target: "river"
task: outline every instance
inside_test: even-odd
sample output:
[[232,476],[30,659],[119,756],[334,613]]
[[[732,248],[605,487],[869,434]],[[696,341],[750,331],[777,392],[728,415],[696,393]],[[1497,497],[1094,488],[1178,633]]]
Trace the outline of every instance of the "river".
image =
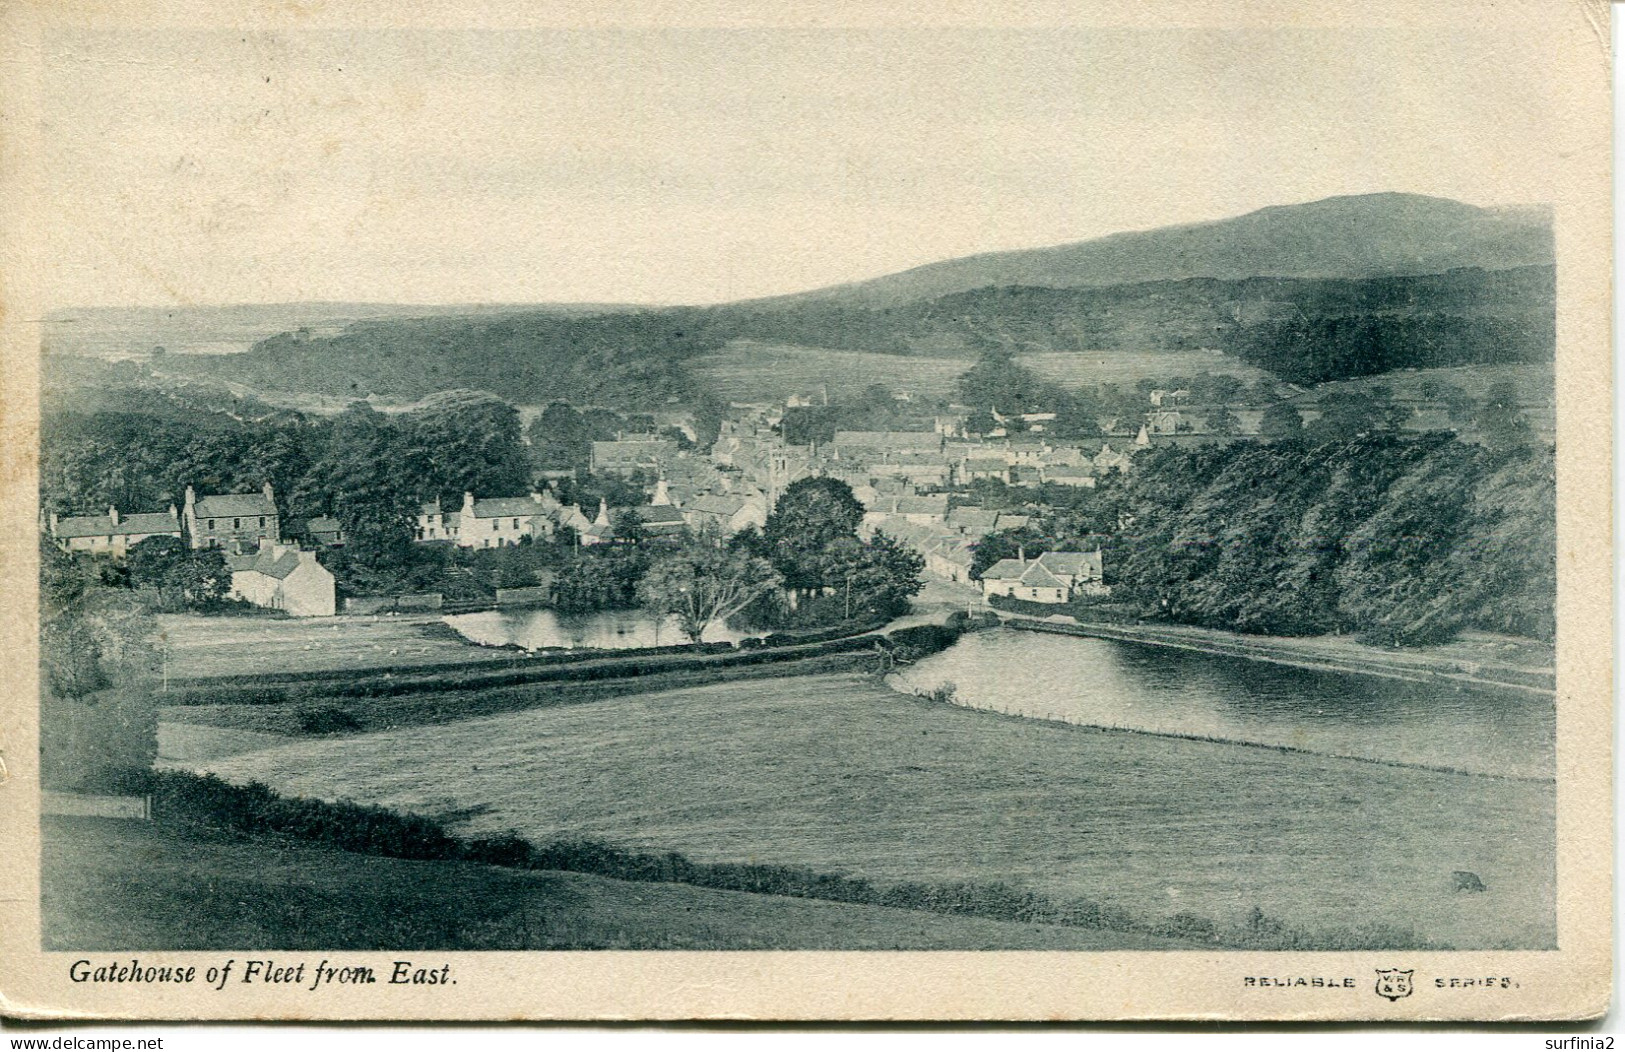
[[957,704],[1073,723],[1209,737],[1302,749],[1320,753],[1519,777],[1553,778],[1555,761],[1555,703],[1525,692],[1472,689],[1372,676],[1325,672],[1141,644],[1000,629],[967,635],[947,650],[890,677],[893,688],[906,692],[928,691],[952,683]]
[[[478,612],[445,617],[444,622],[470,641],[489,646],[514,645],[532,650],[549,648],[610,650],[666,646],[687,643],[676,618],[659,619],[643,610],[564,614],[548,609],[515,609]],[[703,642],[735,642],[764,633],[742,633],[717,622],[705,630]]]

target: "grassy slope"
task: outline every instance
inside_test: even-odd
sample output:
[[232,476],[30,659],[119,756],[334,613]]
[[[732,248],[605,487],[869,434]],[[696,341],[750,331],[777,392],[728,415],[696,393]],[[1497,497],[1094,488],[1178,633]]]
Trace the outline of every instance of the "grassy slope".
[[162,824],[47,817],[43,829],[44,945],[49,950],[320,949],[516,950],[521,949],[1147,949],[1180,947],[1172,940],[658,884],[630,883],[578,874],[516,871],[465,863],[427,863],[358,855],[278,837],[241,838]]
[[[425,813],[484,807],[469,832],[516,831],[538,840],[574,835],[597,836],[632,847],[683,851],[697,860],[798,864],[885,880],[1012,880],[1056,895],[1094,898],[1151,918],[1186,910],[1232,924],[1254,905],[1294,926],[1329,932],[1371,923],[1414,928],[1422,936],[1459,947],[1550,946],[1553,933],[1554,803],[1551,785],[1444,774],[1243,747],[1055,726],[916,701],[850,675],[722,684],[340,739],[311,740],[201,765],[235,780],[259,779],[288,794],[352,798]],[[1478,872],[1490,889],[1485,895],[1455,895],[1449,877],[1457,869]]]

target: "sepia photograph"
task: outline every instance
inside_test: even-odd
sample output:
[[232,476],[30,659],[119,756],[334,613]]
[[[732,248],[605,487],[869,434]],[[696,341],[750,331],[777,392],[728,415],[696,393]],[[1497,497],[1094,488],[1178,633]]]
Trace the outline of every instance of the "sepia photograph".
[[[9,610],[2,808],[30,848],[4,871],[21,891],[0,988],[8,1012],[168,1018],[1581,1018],[1607,1008],[1611,946],[1610,425],[1607,11],[1543,3],[1330,13],[1273,3],[1084,11],[802,18],[729,4],[727,17],[357,18],[151,7],[11,14],[5,80],[27,86],[7,125],[28,130],[4,184],[19,213],[8,347],[7,586],[38,600]],[[911,965],[947,968],[976,995],[914,989]],[[1014,1000],[994,994],[1004,967],[1048,977]]]

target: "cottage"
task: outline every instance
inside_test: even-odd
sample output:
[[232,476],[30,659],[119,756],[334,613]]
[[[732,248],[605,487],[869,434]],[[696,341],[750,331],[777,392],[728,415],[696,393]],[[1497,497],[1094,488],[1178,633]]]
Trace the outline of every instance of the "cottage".
[[166,512],[123,515],[114,506],[110,506],[106,515],[59,517],[55,512],[49,516],[49,531],[55,543],[65,551],[108,554],[121,559],[131,547],[150,537],[159,536],[181,538],[181,523],[175,508],[172,504]]
[[454,542],[458,539],[461,516],[459,512],[444,512],[439,501],[435,500],[421,505],[416,525],[415,539],[420,542],[450,541]]
[[280,537],[279,521],[272,485],[267,481],[258,494],[233,494],[197,496],[192,486],[186,487],[183,514],[183,524],[191,549],[213,548],[256,549],[262,541],[277,541]]
[[1046,552],[1034,561],[1024,558],[1000,560],[982,573],[982,588],[985,596],[1006,596],[1031,602],[1054,604],[1065,603],[1080,594],[1102,595],[1109,591],[1102,582],[1103,570],[1102,553],[1097,552]]
[[297,617],[332,616],[336,613],[335,578],[318,561],[315,553],[265,539],[255,553],[227,555],[227,567],[231,573],[231,596],[262,607],[280,610]]
[[978,480],[989,479],[1004,482],[1008,481],[1009,464],[1001,457],[975,457],[966,459],[961,463],[958,476],[960,484],[967,485]]
[[341,526],[336,519],[325,515],[307,520],[305,531],[312,543],[327,547],[339,546],[343,544],[344,538]]
[[1093,470],[1087,467],[1059,465],[1041,467],[1041,478],[1044,483],[1083,488],[1094,488],[1097,483]]
[[697,533],[709,529],[719,532],[724,538],[753,526],[759,529],[765,527],[767,516],[765,501],[760,496],[710,494],[697,497],[681,510],[689,527]]
[[476,499],[472,493],[465,492],[463,506],[459,515],[457,545],[467,548],[493,548],[518,544],[522,538],[551,539],[554,527],[552,516],[547,513],[541,493],[534,493],[526,497]]

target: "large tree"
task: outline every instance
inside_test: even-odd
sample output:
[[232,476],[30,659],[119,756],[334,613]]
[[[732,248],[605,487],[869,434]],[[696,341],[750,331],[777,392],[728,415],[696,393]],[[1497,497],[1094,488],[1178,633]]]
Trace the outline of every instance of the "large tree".
[[636,588],[641,606],[661,616],[675,616],[683,633],[693,642],[699,642],[708,627],[742,611],[748,604],[779,587],[780,578],[767,561],[744,552],[720,549],[697,543],[656,559]]
[[783,577],[787,587],[806,590],[827,585],[822,559],[825,546],[840,538],[854,537],[865,510],[846,482],[828,477],[809,477],[791,483],[776,503],[765,524],[763,538],[768,559]]
[[1016,362],[1012,353],[1003,347],[987,350],[958,381],[959,394],[964,403],[973,407],[995,409],[1004,414],[1017,414],[1038,410],[1055,399],[1056,391],[1030,370]]

